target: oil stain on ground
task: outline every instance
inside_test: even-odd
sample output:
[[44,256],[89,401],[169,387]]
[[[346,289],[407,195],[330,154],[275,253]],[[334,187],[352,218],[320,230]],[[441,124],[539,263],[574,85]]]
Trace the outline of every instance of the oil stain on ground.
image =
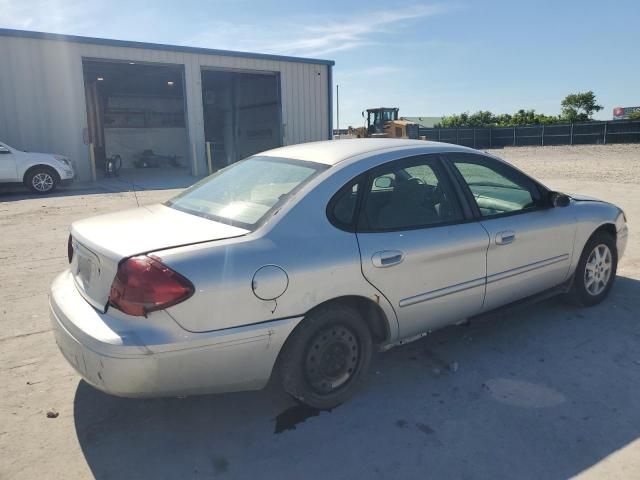
[[322,410],[303,405],[295,405],[280,413],[276,418],[275,433],[277,434],[287,430],[294,430],[298,424],[302,423],[309,418],[318,416],[322,411],[331,412],[331,409]]
[[416,423],[416,427],[422,432],[427,435],[431,435],[431,434],[435,433],[433,429],[429,426],[427,424],[421,423]]
[[213,459],[213,466],[215,475],[218,475],[226,473],[228,469],[229,464],[228,460],[224,457],[217,457]]

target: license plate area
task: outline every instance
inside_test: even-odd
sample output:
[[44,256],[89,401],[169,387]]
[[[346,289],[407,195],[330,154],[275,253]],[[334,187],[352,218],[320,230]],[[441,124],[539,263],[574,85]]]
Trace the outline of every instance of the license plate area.
[[90,284],[91,279],[92,275],[92,263],[90,259],[84,256],[79,255],[78,262],[77,275],[83,284]]
[[78,242],[74,242],[74,259],[72,265],[72,271],[77,285],[85,292],[90,293],[91,285],[99,282],[100,272],[100,262],[98,257],[92,252]]

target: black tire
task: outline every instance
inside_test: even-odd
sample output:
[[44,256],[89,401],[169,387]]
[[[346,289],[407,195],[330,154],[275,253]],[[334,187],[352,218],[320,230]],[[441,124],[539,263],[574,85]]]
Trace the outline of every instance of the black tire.
[[279,362],[279,370],[284,390],[300,402],[316,409],[331,409],[344,402],[352,396],[366,375],[370,364],[373,350],[372,335],[359,313],[353,308],[344,304],[326,307],[321,307],[307,316],[296,328],[284,346]]
[[[575,272],[572,288],[569,295],[572,300],[579,305],[586,307],[593,306],[603,301],[607,296],[613,285],[616,276],[618,256],[615,239],[608,233],[604,231],[597,231],[590,238],[584,248]],[[606,252],[605,248],[610,252],[610,270],[608,275],[604,274],[606,262],[601,264],[596,269],[595,264],[590,263],[589,272],[587,272],[587,263],[594,260],[595,250],[599,247],[599,253]],[[589,280],[594,280],[594,277],[598,279],[597,288],[593,288],[593,282],[588,286]]]
[[57,174],[52,168],[42,166],[44,167],[38,167],[31,169],[25,177],[25,185],[35,193],[40,194],[47,194],[52,192],[56,189],[59,182],[59,178]]

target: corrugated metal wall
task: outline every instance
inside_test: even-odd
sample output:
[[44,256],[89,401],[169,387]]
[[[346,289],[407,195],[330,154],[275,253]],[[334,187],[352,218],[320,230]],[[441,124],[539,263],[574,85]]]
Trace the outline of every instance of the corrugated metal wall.
[[206,173],[201,77],[201,69],[206,68],[280,72],[283,141],[284,145],[328,139],[330,127],[329,94],[330,66],[324,64],[302,63],[267,59],[211,55],[195,53],[56,41],[55,40],[0,36],[0,140],[20,149],[65,154],[76,161],[80,177],[85,180],[90,178],[89,156],[88,149],[83,140],[83,131],[87,126],[86,106],[82,64],[84,58],[184,65],[186,117],[191,151],[195,145],[198,174]]

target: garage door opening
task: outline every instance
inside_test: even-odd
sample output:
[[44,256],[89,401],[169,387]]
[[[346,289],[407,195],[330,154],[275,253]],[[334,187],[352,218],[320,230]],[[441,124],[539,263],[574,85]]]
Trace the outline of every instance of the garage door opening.
[[88,122],[88,141],[94,145],[97,177],[105,176],[105,159],[118,157],[121,161],[121,174],[129,173],[137,177],[157,175],[163,171],[166,176],[186,175],[190,174],[188,140],[185,118],[183,75],[183,67],[143,64],[128,62],[83,60]]
[[212,169],[216,170],[258,152],[282,146],[281,119],[281,105],[278,73],[255,73],[202,70],[202,81],[205,139],[210,145]]

